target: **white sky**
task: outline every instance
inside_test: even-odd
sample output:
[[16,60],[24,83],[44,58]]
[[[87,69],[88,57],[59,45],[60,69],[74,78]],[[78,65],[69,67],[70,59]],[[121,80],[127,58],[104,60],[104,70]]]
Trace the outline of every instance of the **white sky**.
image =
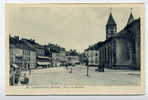
[[[67,50],[71,49],[75,49],[80,52],[81,52],[85,49],[90,45],[96,43],[96,42],[105,40],[106,35],[105,28],[110,12],[110,8],[92,7],[49,7],[45,6],[47,7],[11,7],[9,14],[8,20],[9,24],[9,32],[24,38],[35,39],[38,43],[45,44],[52,43],[57,44],[63,47]],[[117,30],[120,31],[126,24],[130,14],[130,9],[129,7],[127,8],[112,8],[112,14],[117,24]],[[140,17],[140,10],[137,8],[133,8],[133,14],[135,19]]]

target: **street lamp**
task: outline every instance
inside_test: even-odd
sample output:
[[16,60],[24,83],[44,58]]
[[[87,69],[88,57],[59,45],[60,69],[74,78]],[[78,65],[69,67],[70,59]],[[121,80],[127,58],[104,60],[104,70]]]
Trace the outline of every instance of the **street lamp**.
[[88,62],[88,58],[86,56],[86,62],[85,60],[87,68],[87,72],[86,76],[89,76],[89,69]]
[[89,76],[88,71],[89,73],[89,68],[87,64],[87,76]]

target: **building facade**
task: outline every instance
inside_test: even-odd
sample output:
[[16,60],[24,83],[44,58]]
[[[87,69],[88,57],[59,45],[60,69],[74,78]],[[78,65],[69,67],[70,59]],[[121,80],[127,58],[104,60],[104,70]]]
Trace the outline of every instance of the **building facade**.
[[[43,68],[47,68],[51,66],[51,58],[46,52],[45,53],[46,49],[43,45],[41,45],[35,42],[35,40],[30,39],[32,40],[24,39],[23,40],[26,44],[27,45],[31,48],[35,49],[36,53],[36,54],[33,52],[29,52],[31,53],[30,56],[35,60],[35,64],[36,64],[35,68],[40,68],[38,67]],[[34,62],[31,62],[31,64],[34,64]],[[37,56],[34,56],[35,55]]]
[[13,36],[15,37],[10,37],[10,65],[17,65],[22,71],[22,69],[27,70],[34,68],[36,65],[36,51],[32,48],[31,48],[27,45],[26,44],[24,41],[20,40],[18,36]]
[[76,56],[72,55],[68,55],[67,57],[68,59],[68,63],[72,65],[79,64],[80,64],[80,60],[79,56],[75,55]]
[[106,27],[106,39],[101,45],[98,50],[100,55],[99,56],[100,62],[100,66],[103,66],[108,68],[117,69],[140,69],[140,18],[135,20],[132,14],[133,13],[131,13],[126,26],[119,32],[117,34],[117,28],[116,23],[111,13],[110,14]]
[[85,55],[88,59],[88,65],[91,66],[98,66],[100,62],[99,59],[100,61],[99,56],[99,51],[97,50],[87,50],[86,52],[85,50]]
[[36,67],[36,51],[30,51],[30,67],[31,69],[35,69]]
[[51,60],[50,62],[51,58],[50,57],[44,56],[37,56],[37,67],[40,68],[38,67],[43,68],[49,68],[51,65]]
[[58,53],[52,53],[52,64],[54,67],[61,66],[65,66],[67,64],[68,60],[67,55],[66,57],[66,52],[65,51],[61,51]]

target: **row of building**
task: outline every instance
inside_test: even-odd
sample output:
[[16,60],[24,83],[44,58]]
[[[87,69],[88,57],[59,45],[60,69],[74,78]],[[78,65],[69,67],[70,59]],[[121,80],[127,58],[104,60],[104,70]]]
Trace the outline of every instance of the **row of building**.
[[62,66],[68,64],[68,63],[73,64],[79,63],[79,56],[74,56],[68,55],[66,51],[62,50],[59,52],[53,52],[52,53],[51,48],[47,47],[49,46],[38,44],[35,40],[29,39],[21,39],[17,36],[12,37],[11,35],[10,38],[10,46],[9,44],[10,50],[10,64],[11,66],[18,67],[22,69],[27,70],[38,68],[46,68],[51,67]]
[[71,65],[80,64],[80,59],[78,55],[71,55],[67,53],[69,52],[62,51],[59,53],[53,53],[52,56],[52,63],[53,61],[52,66],[60,66]]
[[106,25],[106,40],[97,43],[91,47],[85,50],[85,55],[88,57],[89,61],[89,65],[95,65],[102,66],[113,69],[140,69],[140,18],[136,19],[134,19],[132,12],[131,13],[126,25],[125,26],[121,31],[117,32],[117,25],[111,13],[110,14],[108,21]]

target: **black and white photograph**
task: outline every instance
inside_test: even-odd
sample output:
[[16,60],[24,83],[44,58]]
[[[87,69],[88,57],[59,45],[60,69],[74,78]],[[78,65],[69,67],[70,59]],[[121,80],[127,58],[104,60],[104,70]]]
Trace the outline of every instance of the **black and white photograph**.
[[[144,69],[142,56],[144,47],[143,43],[144,29],[143,31],[144,11],[144,4],[140,3],[134,4],[96,4],[85,4],[81,3],[75,4],[70,3],[68,4],[56,4],[6,4],[6,31],[7,43],[6,78],[6,92],[11,95],[31,95],[62,94],[66,95],[73,94],[81,95],[82,94],[91,94],[89,95],[98,94],[144,94]],[[30,92],[24,92],[26,91],[32,91]]]

